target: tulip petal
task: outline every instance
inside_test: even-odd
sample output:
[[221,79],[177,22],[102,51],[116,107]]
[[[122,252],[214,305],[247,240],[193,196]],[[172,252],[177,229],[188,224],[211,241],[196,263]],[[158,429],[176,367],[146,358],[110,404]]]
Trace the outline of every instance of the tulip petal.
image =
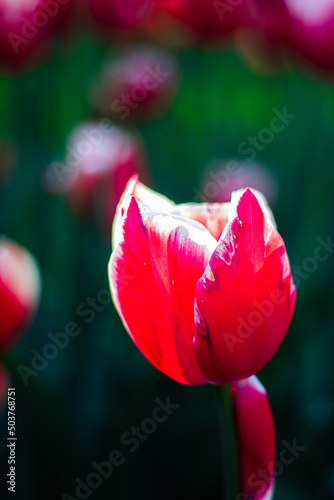
[[232,384],[232,394],[234,405],[239,448],[239,453],[241,472],[241,480],[242,492],[246,498],[257,500],[271,500],[274,489],[274,482],[273,467],[275,455],[275,429],[271,410],[266,391],[257,378],[254,376]]
[[206,269],[196,288],[194,346],[197,360],[203,374],[212,382],[220,384],[243,379],[255,374],[261,369],[277,350],[287,330],[294,309],[295,293],[288,259],[283,241],[271,222],[265,215],[256,197],[250,190],[246,190],[232,197],[229,220]]
[[180,215],[196,221],[202,224],[211,233],[214,238],[218,241],[228,221],[229,203],[204,203],[200,204],[192,203],[185,203],[187,204],[176,205],[171,209],[171,213]]
[[122,237],[122,208],[124,199],[132,195],[140,202],[151,207],[153,209],[164,212],[168,212],[176,205],[171,200],[147,187],[139,181],[137,174],[134,174],[129,180],[117,207],[112,230],[112,245],[114,249]]
[[207,382],[199,370],[192,346],[192,340],[194,332],[194,305],[196,284],[203,273],[217,242],[203,226],[193,221],[177,216],[157,212],[139,202],[132,196],[124,200],[122,208],[122,238],[113,253],[109,265],[109,278],[114,303],[130,335],[140,350],[153,365],[172,378],[184,384],[201,384]]

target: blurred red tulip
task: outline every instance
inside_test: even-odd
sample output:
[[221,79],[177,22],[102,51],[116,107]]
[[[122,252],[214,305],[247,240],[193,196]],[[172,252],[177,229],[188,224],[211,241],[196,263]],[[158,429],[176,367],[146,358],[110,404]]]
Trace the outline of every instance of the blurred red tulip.
[[90,11],[95,20],[99,23],[113,29],[127,29],[136,27],[143,21],[151,9],[150,0],[89,0]]
[[216,0],[208,2],[207,0],[152,0],[155,6],[166,11],[186,26],[198,37],[205,39],[211,39],[224,37],[234,31],[240,20],[244,8],[245,0]]
[[0,0],[0,63],[11,66],[15,66],[24,61],[42,48],[43,43],[59,26],[67,18],[74,0]]
[[334,71],[334,0],[325,0],[318,2],[311,0],[302,1],[300,0],[285,0],[289,9],[292,20],[292,29],[291,33],[292,39],[292,44],[303,57],[314,65],[323,70]]
[[208,164],[203,177],[200,190],[196,192],[201,201],[207,201],[212,203],[219,202],[226,202],[230,201],[232,192],[241,189],[248,187],[255,189],[263,193],[271,207],[275,205],[278,187],[277,182],[273,174],[263,165],[257,162],[245,161],[231,160],[229,161],[215,161]]
[[177,66],[173,58],[167,53],[159,49],[147,47],[138,46],[120,56],[116,61],[106,65],[101,76],[100,82],[96,88],[93,98],[95,104],[102,114],[124,121],[139,121],[151,119],[161,114],[171,103],[175,96],[178,83],[178,73]]
[[[246,378],[258,372],[277,350],[289,326],[295,302],[295,292],[284,243],[275,228],[271,213],[260,194],[256,195],[248,189],[234,193],[230,204],[195,204],[175,205],[157,194],[147,190],[132,178],[115,216],[113,240],[115,246],[109,264],[109,277],[113,300],[127,330],[138,347],[152,364],[175,380],[184,384],[225,383]],[[210,233],[214,216],[218,221]],[[220,239],[217,233],[218,225],[222,232]]]
[[247,0],[239,26],[242,27],[247,28],[262,35],[268,43],[275,44],[289,39],[290,31],[290,15],[285,0],[272,0],[269,2],[266,0]]
[[32,255],[26,249],[7,239],[2,238],[0,241],[0,320],[1,324],[0,337],[0,351],[2,351],[10,345],[24,329],[32,318],[39,301],[40,290],[41,286],[41,279],[38,265]]
[[239,455],[241,470],[242,493],[239,497],[255,500],[271,500],[274,492],[274,479],[273,475],[275,454],[275,431],[272,414],[266,391],[257,378],[253,377],[232,384],[232,394],[234,403],[237,433],[239,448]]
[[66,149],[67,155],[63,163],[54,162],[48,167],[45,178],[46,188],[54,194],[63,194],[67,196],[74,211],[80,214],[95,212],[109,235],[116,208],[129,178],[136,172],[141,172],[144,178],[148,179],[149,175],[143,146],[139,138],[133,134],[112,124],[108,119],[100,122],[87,122],[80,125],[73,130],[69,136]]
[[285,64],[286,52],[286,45],[290,40],[290,17],[288,9],[284,0],[272,0],[269,2],[265,0],[248,0],[245,5],[244,11],[235,36],[235,45],[242,57],[253,69],[268,73],[275,72],[282,69]]

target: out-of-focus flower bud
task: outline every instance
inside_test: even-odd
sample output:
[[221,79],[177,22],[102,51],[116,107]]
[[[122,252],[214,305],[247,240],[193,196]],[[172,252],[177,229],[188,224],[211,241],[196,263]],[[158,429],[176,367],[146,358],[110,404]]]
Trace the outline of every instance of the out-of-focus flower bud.
[[241,20],[235,35],[235,45],[242,59],[253,69],[265,73],[274,73],[282,69],[286,63],[286,44],[290,39],[290,17],[288,9],[284,0],[272,0],[269,2],[265,0],[250,0],[246,2]]
[[322,70],[334,72],[334,0],[326,0],[319,2],[309,0],[302,2],[298,0],[285,0],[290,12],[291,18],[291,42],[295,49],[308,61],[314,66]]
[[255,189],[264,194],[268,202],[271,207],[275,206],[278,188],[277,182],[272,172],[263,165],[259,163],[234,160],[228,161],[215,161],[210,163],[206,168],[201,184],[200,190],[196,192],[197,196],[201,202],[205,201],[213,203],[218,202],[226,202],[230,201],[232,192],[241,189],[248,187]]
[[0,64],[11,67],[17,67],[18,64],[26,63],[33,56],[37,57],[45,51],[45,42],[54,32],[67,18],[75,0],[1,0],[0,5]]
[[8,239],[0,238],[0,351],[3,352],[17,337],[24,329],[31,320],[39,301],[41,285],[41,278],[39,268],[36,261],[29,251]]
[[45,186],[49,192],[66,195],[74,211],[79,214],[95,213],[110,235],[111,226],[117,205],[129,178],[136,172],[140,173],[144,178],[148,178],[148,170],[144,148],[139,138],[134,134],[114,125],[108,119],[100,122],[86,122],[76,127],[69,135],[66,148],[67,155],[62,162],[54,162],[48,167],[45,177]]
[[94,89],[93,102],[103,115],[109,115],[118,120],[134,122],[151,119],[161,114],[171,103],[175,96],[178,85],[178,70],[174,59],[167,53],[159,49],[139,46],[127,51],[114,62],[107,64],[104,69],[99,82]]

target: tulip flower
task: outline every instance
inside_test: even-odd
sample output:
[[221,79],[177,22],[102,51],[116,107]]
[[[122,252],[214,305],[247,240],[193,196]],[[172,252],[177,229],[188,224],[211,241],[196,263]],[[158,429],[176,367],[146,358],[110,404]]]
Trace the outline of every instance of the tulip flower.
[[156,367],[175,380],[184,384],[227,383],[247,378],[261,370],[277,350],[288,328],[294,307],[295,293],[288,259],[283,240],[276,230],[272,215],[262,195],[249,189],[233,193],[230,204],[192,204],[176,205],[165,198],[148,190],[135,179],[131,179],[116,214],[113,232],[114,249],[109,264],[109,280],[114,303],[129,334],[146,358]]
[[254,376],[244,380],[232,383],[232,396],[235,413],[236,431],[238,439],[242,494],[239,495],[240,500],[246,499],[261,500],[271,500],[273,494],[274,486],[273,467],[275,455],[275,430],[271,411],[266,391],[257,378]]
[[63,162],[53,162],[48,168],[45,175],[45,186],[48,191],[54,194],[60,194],[67,197],[74,212],[80,214],[95,213],[109,232],[116,209],[129,177],[139,170],[144,177],[148,177],[144,148],[139,138],[135,135],[121,128],[114,125],[108,119],[100,122],[86,122],[76,127],[69,136],[66,148],[67,154]]
[[186,26],[193,35],[202,39],[214,39],[224,37],[233,32],[238,25],[244,8],[245,0],[240,0],[237,2],[229,2],[217,0],[209,2],[206,0],[153,0],[155,6],[167,12],[176,19]]
[[0,0],[0,63],[11,66],[15,66],[19,63],[25,62],[28,58],[42,49],[47,38],[67,19],[73,4],[73,0],[64,0],[60,1],[54,0]]
[[0,241],[0,342],[0,351],[3,352],[18,336],[27,326],[31,320],[38,304],[39,300],[41,284],[41,279],[38,265],[29,251],[10,240],[1,238]]
[[100,80],[95,89],[93,100],[95,105],[104,116],[109,115],[113,118],[134,122],[151,119],[161,114],[171,103],[175,96],[178,84],[178,72],[176,63],[170,55],[162,50],[145,46],[138,46],[127,51],[115,61],[105,65]]
[[310,62],[315,66],[326,71],[334,71],[334,0],[325,0],[321,2],[315,2],[311,0],[303,2],[296,0],[285,0],[290,12],[292,21],[291,36],[291,42],[293,46],[302,56],[305,60]]
[[92,15],[97,22],[110,28],[123,30],[136,27],[144,20],[150,9],[150,0],[89,0],[89,6]]

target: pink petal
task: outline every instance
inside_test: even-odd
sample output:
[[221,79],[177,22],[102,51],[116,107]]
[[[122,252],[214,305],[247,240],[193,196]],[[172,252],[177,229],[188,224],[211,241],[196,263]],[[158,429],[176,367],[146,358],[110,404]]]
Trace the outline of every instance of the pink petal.
[[232,197],[229,221],[204,273],[196,288],[194,346],[197,360],[203,374],[212,382],[220,384],[246,378],[258,372],[274,354],[282,341],[289,325],[294,308],[295,294],[289,263],[283,240],[264,213],[255,195],[248,189],[241,194],[237,193]]
[[232,394],[234,403],[237,431],[239,446],[239,454],[241,470],[242,493],[244,493],[246,498],[250,498],[254,500],[271,500],[274,489],[274,479],[273,468],[275,456],[275,431],[272,414],[267,395],[265,390],[257,378],[254,376],[252,377],[232,384]]
[[192,345],[192,340],[194,333],[194,304],[196,284],[203,272],[216,246],[216,241],[203,226],[193,221],[180,217],[158,212],[140,203],[133,196],[126,199],[122,208],[122,237],[112,255],[109,266],[109,278],[114,303],[130,335],[138,347],[151,363],[163,372],[179,382],[187,384],[202,384],[206,382],[198,367]]

